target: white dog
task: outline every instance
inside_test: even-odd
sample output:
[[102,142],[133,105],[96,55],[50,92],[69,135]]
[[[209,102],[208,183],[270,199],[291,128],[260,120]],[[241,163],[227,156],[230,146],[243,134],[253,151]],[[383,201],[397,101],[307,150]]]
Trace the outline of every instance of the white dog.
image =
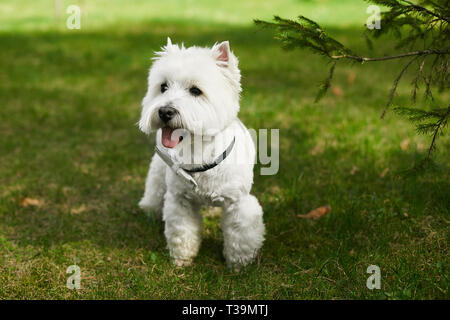
[[237,58],[230,50],[228,40],[209,48],[174,46],[168,37],[167,45],[157,52],[148,77],[148,91],[144,99],[139,128],[146,133],[157,130],[156,144],[161,152],[153,156],[146,181],[145,192],[139,206],[147,212],[162,216],[165,223],[165,234],[171,257],[177,266],[190,265],[197,254],[201,243],[202,217],[198,212],[202,205],[223,207],[221,225],[224,238],[224,254],[228,267],[237,270],[253,261],[263,244],[265,231],[262,217],[263,211],[258,201],[250,192],[253,181],[253,168],[255,156],[255,148],[251,135],[238,118],[240,91],[240,72]]

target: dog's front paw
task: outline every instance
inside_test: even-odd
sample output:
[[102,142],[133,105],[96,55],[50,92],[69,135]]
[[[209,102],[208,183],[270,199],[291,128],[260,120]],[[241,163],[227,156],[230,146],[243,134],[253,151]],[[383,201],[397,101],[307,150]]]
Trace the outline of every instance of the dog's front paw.
[[244,266],[240,264],[227,264],[228,269],[232,272],[236,273],[240,273],[240,271],[246,266]]
[[227,266],[229,270],[233,272],[238,273],[253,261],[255,259],[250,259],[246,261],[227,261]]
[[249,265],[253,263],[257,260],[258,255],[256,251],[252,253],[236,252],[237,251],[233,252],[227,251],[229,252],[224,252],[225,254],[226,263],[229,270],[233,272],[238,273],[242,270]]
[[193,259],[173,259],[173,262],[176,267],[186,267],[192,265],[193,261]]

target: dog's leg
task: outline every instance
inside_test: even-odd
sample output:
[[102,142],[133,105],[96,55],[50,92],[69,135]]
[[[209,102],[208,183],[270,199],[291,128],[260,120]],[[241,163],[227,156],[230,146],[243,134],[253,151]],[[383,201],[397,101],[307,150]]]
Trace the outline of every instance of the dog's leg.
[[158,155],[155,154],[152,159],[146,180],[145,187],[145,191],[143,196],[138,205],[142,209],[149,215],[153,213],[156,217],[160,218],[161,217],[164,200],[164,195],[166,192],[165,171],[167,166]]
[[242,267],[247,265],[253,261],[262,245],[264,240],[265,228],[262,217],[263,213],[262,209],[256,198],[251,195],[247,195],[237,202],[232,204],[225,208],[222,218],[222,230],[224,238],[224,254],[228,267],[237,271]]
[[163,213],[163,218],[165,222],[165,234],[170,254],[176,266],[186,266],[190,265],[197,254],[201,243],[202,217],[199,213],[199,206],[168,191],[165,197]]

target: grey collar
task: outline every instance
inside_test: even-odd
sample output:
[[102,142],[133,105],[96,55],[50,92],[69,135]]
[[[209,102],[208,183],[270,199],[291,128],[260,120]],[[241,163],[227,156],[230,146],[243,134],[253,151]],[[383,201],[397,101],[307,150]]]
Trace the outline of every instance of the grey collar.
[[195,188],[198,187],[197,183],[189,173],[193,173],[204,172],[213,168],[220,164],[231,152],[234,146],[235,142],[235,137],[233,137],[233,140],[223,153],[215,159],[212,163],[204,164],[199,167],[191,169],[185,169],[181,166],[182,164],[175,159],[164,149],[157,145],[155,147],[155,151],[168,166],[179,176],[190,184]]

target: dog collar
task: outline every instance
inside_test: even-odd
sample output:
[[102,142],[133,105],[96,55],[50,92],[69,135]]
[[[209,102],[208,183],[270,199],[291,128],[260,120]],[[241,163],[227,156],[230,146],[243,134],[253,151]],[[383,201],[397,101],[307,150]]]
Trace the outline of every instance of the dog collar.
[[204,172],[213,168],[220,164],[231,152],[234,146],[235,142],[235,137],[233,137],[233,140],[223,153],[215,159],[212,163],[204,164],[197,168],[191,169],[184,169],[179,162],[175,159],[164,149],[157,145],[155,147],[155,151],[161,158],[177,175],[190,184],[196,189],[198,185],[194,178],[188,173],[193,173]]
[[215,167],[223,161],[231,152],[234,146],[235,142],[235,138],[234,136],[232,141],[225,151],[211,163],[209,164],[205,164],[197,168],[191,169],[183,169],[187,172],[192,173],[202,172],[206,171]]

